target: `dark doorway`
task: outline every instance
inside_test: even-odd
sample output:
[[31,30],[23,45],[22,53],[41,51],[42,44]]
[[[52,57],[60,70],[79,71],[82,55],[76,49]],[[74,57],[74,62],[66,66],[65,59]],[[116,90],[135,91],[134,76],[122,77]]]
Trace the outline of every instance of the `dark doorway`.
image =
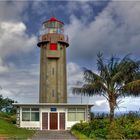
[[60,127],[59,125],[60,129],[61,130],[65,130],[65,113],[60,113],[60,120],[59,118],[60,122]]
[[42,112],[42,129],[48,129],[48,113],[44,112],[43,114]]
[[50,129],[58,129],[58,114],[56,113],[50,113]]

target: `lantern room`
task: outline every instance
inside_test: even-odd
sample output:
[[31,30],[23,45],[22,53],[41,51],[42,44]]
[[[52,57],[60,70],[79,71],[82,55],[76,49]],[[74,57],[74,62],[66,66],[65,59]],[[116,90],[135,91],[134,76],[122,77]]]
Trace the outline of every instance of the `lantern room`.
[[55,33],[62,34],[64,33],[64,23],[58,20],[54,17],[51,17],[50,20],[48,20],[44,22],[43,21],[43,25],[42,30],[43,34],[51,33]]

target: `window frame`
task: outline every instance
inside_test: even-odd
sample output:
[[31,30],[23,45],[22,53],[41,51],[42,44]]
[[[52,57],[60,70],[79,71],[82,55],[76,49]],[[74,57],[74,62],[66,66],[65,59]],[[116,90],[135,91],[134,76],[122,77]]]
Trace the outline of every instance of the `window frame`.
[[[67,121],[76,121],[80,121],[78,118],[78,114],[80,113],[84,113],[84,119],[82,121],[85,121],[86,119],[86,109],[81,107],[82,108],[68,108],[67,114],[68,118],[67,116]],[[75,115],[75,119],[73,120],[70,119],[69,117],[69,113],[74,113]],[[82,110],[79,110],[80,109]]]
[[[33,121],[31,122],[36,122],[40,121],[40,108],[34,107],[26,107],[22,108],[22,114],[21,112],[22,118],[21,120],[24,122],[26,121],[30,122]],[[32,113],[38,113],[38,119],[36,120],[32,120]],[[23,117],[23,113],[29,113],[29,120],[24,120]],[[26,109],[27,109],[27,110],[26,111]],[[35,109],[37,110],[34,110]]]

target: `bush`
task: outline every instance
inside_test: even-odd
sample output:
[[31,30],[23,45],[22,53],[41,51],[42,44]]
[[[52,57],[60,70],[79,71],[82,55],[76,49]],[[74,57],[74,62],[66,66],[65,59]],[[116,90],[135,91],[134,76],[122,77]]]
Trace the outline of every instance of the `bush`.
[[124,136],[119,128],[119,126],[117,122],[115,121],[111,123],[108,130],[106,137],[108,139],[124,139]]
[[110,118],[99,119],[95,119],[91,121],[88,123],[82,123],[82,122],[77,124],[72,127],[72,129],[74,129],[85,135],[90,138],[93,139],[97,140],[98,139],[140,139],[140,117],[138,113],[134,113],[134,115],[131,111],[129,114],[126,114],[122,116],[118,117],[110,124],[109,119]]
[[77,130],[80,131],[81,131],[86,127],[90,125],[86,122],[80,122],[82,123],[78,123],[74,125],[71,129]]
[[[135,122],[140,122],[138,120],[139,117],[137,113],[132,114],[132,112],[130,112],[130,113],[124,116],[122,116],[116,120],[117,125],[118,123],[119,129],[124,137],[128,139],[135,139],[140,138],[140,137],[137,137],[140,135],[138,131],[137,132],[137,128],[136,126],[139,126],[140,124],[138,123],[138,124]],[[135,127],[134,126],[135,124]]]
[[93,138],[93,139],[97,138],[101,138],[105,139],[105,137],[107,133],[107,132],[106,128],[102,129],[99,129],[91,131],[90,136],[89,134],[89,138]]
[[10,123],[16,124],[16,115],[13,115],[9,113],[0,112],[0,119],[4,120]]
[[80,132],[90,138],[98,137],[101,138],[105,138],[105,137],[107,133],[107,129],[109,125],[109,121],[104,119],[105,120],[100,120],[97,119],[93,120],[89,123],[78,123],[72,127],[72,130],[76,130]]
[[140,120],[136,121],[132,126],[132,128],[136,131],[140,132]]
[[89,124],[92,130],[101,129],[106,128],[104,127],[108,127],[109,123],[109,120],[107,119],[95,119],[93,120],[89,123]]
[[134,134],[134,138],[136,139],[140,138],[140,120],[137,120],[132,126],[132,127]]
[[83,129],[81,132],[88,137],[89,137],[90,133],[91,133],[91,129],[89,125],[84,128]]

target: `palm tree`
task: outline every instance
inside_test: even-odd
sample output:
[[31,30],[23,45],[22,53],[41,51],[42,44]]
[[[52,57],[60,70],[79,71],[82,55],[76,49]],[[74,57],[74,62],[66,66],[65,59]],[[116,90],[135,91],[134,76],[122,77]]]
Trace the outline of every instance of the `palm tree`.
[[129,96],[139,96],[140,94],[140,69],[140,61],[137,61],[130,59],[128,55],[126,56],[122,59],[118,59],[113,56],[107,61],[105,62],[101,53],[100,52],[97,56],[97,67],[98,73],[93,72],[93,71],[86,68],[84,68],[84,80],[85,80],[84,84],[80,87],[74,87],[73,89],[73,93],[76,94],[85,94],[90,96],[97,95],[104,96],[107,100],[109,104],[110,110],[110,122],[112,122],[114,118],[114,112],[116,108],[117,108],[120,101],[119,99],[122,97]]

